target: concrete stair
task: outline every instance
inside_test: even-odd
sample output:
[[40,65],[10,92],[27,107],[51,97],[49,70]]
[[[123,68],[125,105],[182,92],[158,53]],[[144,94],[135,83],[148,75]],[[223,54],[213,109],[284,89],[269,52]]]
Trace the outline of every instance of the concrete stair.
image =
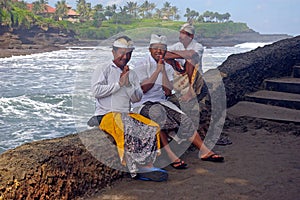
[[294,66],[293,73],[293,77],[296,78],[300,78],[300,66]]
[[249,94],[245,95],[245,100],[238,103],[232,107],[227,110],[228,114],[236,116],[246,116],[265,119],[270,120],[286,122],[300,123],[300,66],[295,66],[291,77],[286,77],[274,79],[268,79],[264,81],[264,90],[260,90],[256,92]]
[[300,78],[289,77],[285,77],[283,78],[273,79],[269,79],[265,80],[265,88],[268,90],[284,92],[291,93],[295,93],[300,94]]
[[300,94],[298,94],[283,92],[271,91],[265,90],[261,90],[254,93],[250,94],[249,94],[245,96],[245,100],[248,101],[265,104],[276,106],[284,107],[293,109],[297,109],[300,110]]

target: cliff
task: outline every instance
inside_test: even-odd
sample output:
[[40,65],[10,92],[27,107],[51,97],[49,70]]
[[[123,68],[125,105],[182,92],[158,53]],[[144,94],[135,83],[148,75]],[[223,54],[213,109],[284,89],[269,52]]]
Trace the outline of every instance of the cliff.
[[0,26],[0,57],[9,57],[13,55],[22,55],[52,51],[62,49],[64,44],[65,45],[78,43],[78,39],[75,38],[75,34],[74,32],[51,27],[44,28],[44,29],[38,26],[35,26],[30,29],[15,29],[11,30],[7,27]]

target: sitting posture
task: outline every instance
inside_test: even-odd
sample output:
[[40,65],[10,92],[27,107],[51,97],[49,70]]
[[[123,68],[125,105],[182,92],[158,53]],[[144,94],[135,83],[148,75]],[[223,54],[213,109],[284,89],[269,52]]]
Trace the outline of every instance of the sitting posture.
[[207,148],[201,139],[191,119],[175,105],[166,99],[167,96],[171,95],[173,75],[174,71],[171,65],[170,65],[163,60],[167,50],[166,36],[151,34],[150,47],[149,46],[150,55],[136,63],[134,69],[140,79],[141,83],[140,82],[144,95],[140,101],[133,104],[134,111],[139,113],[146,117],[151,119],[159,124],[161,128],[161,141],[171,161],[171,166],[177,169],[185,169],[187,166],[169,147],[167,138],[170,133],[175,133],[178,140],[188,140],[194,144],[201,152],[200,158],[203,160],[221,162],[225,159],[221,156],[216,154]]
[[159,134],[159,126],[154,122],[147,118],[135,113],[130,113],[131,105],[132,102],[138,102],[141,98],[143,94],[139,82],[137,75],[129,68],[127,64],[131,58],[132,53],[134,49],[132,40],[125,35],[116,39],[113,43],[113,51],[112,49],[113,58],[112,62],[107,65],[97,68],[94,73],[92,79],[92,91],[96,101],[96,107],[95,116],[98,121],[100,129],[112,135],[117,145],[118,151],[122,164],[126,164],[132,177],[142,180],[164,181],[167,180],[168,175],[166,171],[152,166],[158,154],[160,145]]

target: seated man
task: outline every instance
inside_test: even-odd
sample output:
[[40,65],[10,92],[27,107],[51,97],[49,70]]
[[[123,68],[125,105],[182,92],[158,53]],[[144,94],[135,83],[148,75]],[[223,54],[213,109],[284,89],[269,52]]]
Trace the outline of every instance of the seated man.
[[178,157],[169,147],[167,139],[167,134],[171,131],[176,131],[177,138],[188,140],[194,144],[203,154],[199,157],[203,160],[221,162],[225,159],[221,156],[216,154],[208,149],[203,143],[191,119],[185,114],[175,105],[167,100],[166,97],[170,95],[172,90],[173,68],[168,64],[164,62],[164,57],[167,51],[166,37],[158,35],[152,34],[151,37],[149,50],[151,54],[140,61],[136,63],[134,70],[140,79],[142,88],[144,95],[140,101],[133,104],[134,111],[138,112],[144,116],[151,119],[159,124],[161,128],[161,134],[160,134],[162,143],[171,161],[171,166],[177,169],[182,169],[186,168],[186,164],[178,158]]
[[112,62],[95,70],[92,79],[92,92],[96,100],[96,108],[95,115],[99,123],[99,127],[113,137],[117,145],[119,154],[122,164],[126,164],[132,177],[144,180],[163,181],[167,180],[168,175],[166,171],[158,168],[154,168],[153,165],[159,150],[159,126],[154,122],[138,114],[129,112],[131,108],[130,106],[132,102],[136,102],[140,100],[143,94],[136,74],[130,69],[127,64],[131,58],[132,53],[134,48],[132,40],[125,35],[116,39],[113,43],[113,51],[112,49],[113,58]]
[[203,72],[202,67],[202,57],[204,49],[202,45],[194,40],[195,29],[194,26],[188,23],[182,25],[179,31],[179,42],[176,43],[170,46],[167,53],[165,57],[166,62],[172,65],[175,71],[174,74],[173,88],[176,94],[168,99],[177,105],[177,107],[181,105],[181,109],[192,119],[195,125],[198,125],[197,129],[200,133],[204,135],[208,128],[208,124],[210,123],[210,100],[207,87],[202,77]]

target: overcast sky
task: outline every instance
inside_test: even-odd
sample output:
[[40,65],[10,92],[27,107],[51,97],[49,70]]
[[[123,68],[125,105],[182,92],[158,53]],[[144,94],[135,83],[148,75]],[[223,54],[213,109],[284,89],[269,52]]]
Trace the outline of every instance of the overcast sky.
[[[197,11],[201,14],[208,10],[222,14],[227,12],[231,14],[231,18],[230,19],[236,22],[242,22],[247,23],[248,26],[255,31],[265,34],[282,33],[293,35],[293,36],[300,35],[300,0],[168,0],[171,4],[171,6],[175,6],[179,8],[180,12],[181,20],[187,20],[183,16],[185,13],[186,8]],[[125,3],[130,1],[134,2],[138,2],[139,5],[146,0],[86,0],[86,2],[90,2],[93,6],[97,4],[101,4],[105,6],[115,4],[119,6],[127,5]],[[150,2],[156,4],[158,8],[162,8],[165,0],[147,0]],[[76,0],[66,0],[66,2],[74,8],[76,8]],[[48,0],[50,5],[54,6],[57,0]],[[32,2],[34,0],[25,0],[28,2]]]

